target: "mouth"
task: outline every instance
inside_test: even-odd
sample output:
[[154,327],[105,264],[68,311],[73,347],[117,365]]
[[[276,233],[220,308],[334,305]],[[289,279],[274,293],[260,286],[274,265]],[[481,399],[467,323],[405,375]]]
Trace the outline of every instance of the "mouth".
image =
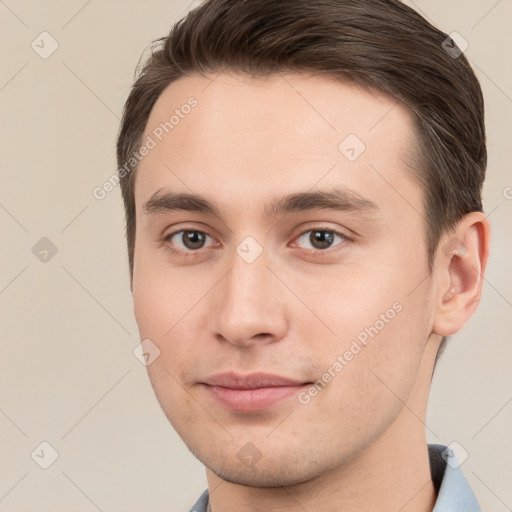
[[218,403],[229,410],[241,412],[259,412],[266,411],[284,400],[292,397],[313,383],[288,378],[277,375],[258,373],[243,376],[232,373],[225,373],[212,376],[206,379],[202,384],[210,396]]

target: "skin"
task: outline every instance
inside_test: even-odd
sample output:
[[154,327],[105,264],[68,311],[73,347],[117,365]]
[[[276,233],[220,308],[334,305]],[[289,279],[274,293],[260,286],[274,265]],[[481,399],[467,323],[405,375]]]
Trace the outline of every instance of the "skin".
[[[431,511],[436,498],[430,475],[425,435],[425,410],[435,357],[442,336],[453,334],[461,328],[478,305],[488,251],[489,227],[483,213],[469,213],[441,242],[430,275],[425,244],[423,193],[406,161],[414,130],[409,110],[388,96],[323,76],[291,74],[261,79],[222,73],[216,77],[189,76],[173,83],[161,94],[150,115],[144,138],[193,95],[199,103],[140,163],[135,188],[137,231],[132,285],[135,313],[142,340],[149,337],[162,353],[148,368],[150,380],[165,414],[194,455],[206,465],[212,512],[249,511],[356,510]],[[261,412],[235,412],[218,403],[201,383],[210,375],[232,371],[243,375],[265,372],[314,383],[351,347],[352,341],[397,302],[402,308],[307,405],[292,396]],[[326,190],[340,186],[374,203],[375,208],[359,211],[311,210],[266,217],[265,206],[274,199],[297,192]],[[190,210],[146,212],[144,206],[154,196],[167,191],[201,194],[217,205],[222,217]],[[347,134],[356,134],[367,147],[352,163],[337,148]],[[246,262],[235,249],[249,235],[264,249],[253,263]],[[308,235],[320,229],[342,232],[327,249],[313,245]],[[196,249],[186,245],[179,230],[206,230],[205,246]],[[251,465],[243,462],[237,453],[250,442],[261,458]]]

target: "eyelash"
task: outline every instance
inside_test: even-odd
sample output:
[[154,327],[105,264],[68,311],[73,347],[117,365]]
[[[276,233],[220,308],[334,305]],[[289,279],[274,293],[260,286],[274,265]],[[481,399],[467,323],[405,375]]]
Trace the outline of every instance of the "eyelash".
[[[201,229],[188,228],[186,229],[180,229],[170,233],[163,238],[163,242],[166,246],[167,249],[176,255],[186,257],[193,257],[197,256],[201,253],[202,249],[190,250],[185,251],[171,247],[170,241],[176,234],[187,232],[199,233],[208,237],[213,238],[209,233]],[[308,232],[325,232],[330,233],[343,239],[340,243],[333,246],[344,245],[353,241],[352,239],[342,232],[326,227],[314,227],[306,230],[299,234],[295,239],[299,239]],[[316,255],[320,253],[329,253],[336,249],[329,248],[325,249],[302,249]]]

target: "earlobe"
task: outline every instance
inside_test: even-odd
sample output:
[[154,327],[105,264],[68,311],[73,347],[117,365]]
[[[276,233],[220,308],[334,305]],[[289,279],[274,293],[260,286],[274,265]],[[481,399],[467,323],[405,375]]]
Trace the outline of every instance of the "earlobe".
[[446,236],[441,242],[437,257],[437,264],[441,273],[448,276],[440,287],[438,294],[438,301],[434,325],[434,332],[441,336],[449,336],[459,331],[475,311],[481,296],[484,274],[488,258],[490,229],[489,222],[482,212],[472,212],[461,219],[453,232]]

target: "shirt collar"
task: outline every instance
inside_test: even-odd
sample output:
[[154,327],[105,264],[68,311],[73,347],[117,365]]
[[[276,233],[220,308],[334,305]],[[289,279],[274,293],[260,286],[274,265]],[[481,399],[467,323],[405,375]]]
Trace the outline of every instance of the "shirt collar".
[[482,512],[477,500],[472,490],[462,472],[460,468],[460,464],[451,448],[441,445],[433,444],[428,446],[432,479],[436,488],[438,495],[433,512]]

